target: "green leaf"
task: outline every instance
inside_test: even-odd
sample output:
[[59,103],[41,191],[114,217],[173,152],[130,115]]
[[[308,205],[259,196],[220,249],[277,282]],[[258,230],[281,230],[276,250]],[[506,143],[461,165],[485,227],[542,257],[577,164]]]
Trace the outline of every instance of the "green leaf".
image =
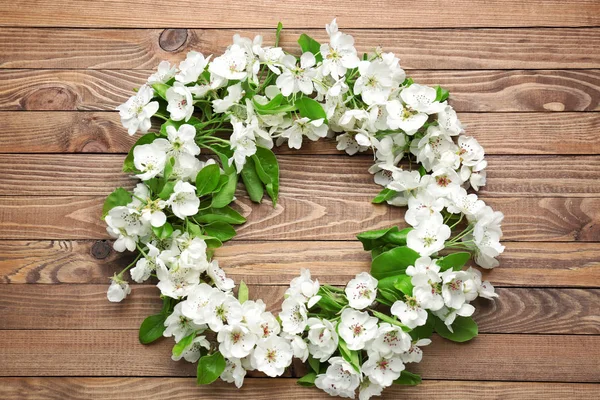
[[139,330],[139,341],[143,344],[148,344],[162,337],[163,333],[166,328],[164,325],[167,315],[163,313],[159,314],[153,315],[146,318],[142,323]]
[[455,320],[451,326],[454,332],[451,332],[442,320],[436,317],[435,318],[435,331],[441,336],[449,340],[456,342],[465,342],[472,339],[478,335],[478,327],[474,320],[470,317],[457,316]]
[[436,265],[440,266],[440,270],[443,271],[450,269],[456,270],[461,270],[463,266],[467,263],[471,256],[471,254],[467,252],[457,252],[448,255],[436,261]]
[[394,303],[394,302],[403,298],[403,294],[397,289],[396,290],[395,284],[399,277],[400,276],[392,276],[390,277],[384,278],[378,281],[378,293],[391,304],[390,305]]
[[259,146],[257,146],[256,154],[251,157],[254,159],[257,174],[265,186],[267,192],[273,203],[273,207],[275,207],[277,203],[279,190],[279,166],[276,157],[272,151],[266,148]]
[[279,45],[280,39],[280,35],[283,28],[283,26],[281,22],[278,22],[277,28],[276,31],[276,37],[274,46],[276,47]]
[[440,86],[436,86],[436,101],[441,102],[442,102],[448,99],[449,95],[449,92],[441,87]]
[[238,292],[238,301],[242,304],[248,300],[249,296],[249,291],[247,286],[244,281],[241,281],[239,285]]
[[417,374],[415,374],[405,370],[404,369],[401,373],[400,377],[394,381],[394,384],[402,385],[415,386],[421,383],[422,381],[421,376]]
[[297,380],[297,384],[298,384],[305,387],[309,387],[314,386],[314,384],[316,377],[317,376],[315,372],[310,372]]
[[394,244],[399,246],[406,245],[406,236],[413,228],[407,228],[400,230],[395,226],[387,229],[369,231],[358,234],[357,237],[363,245],[363,249],[367,251],[374,249],[374,248],[383,246],[387,244]]
[[236,234],[235,230],[229,223],[223,222],[214,222],[204,226],[204,229],[207,235],[218,239],[222,242],[225,242],[233,238]]
[[158,227],[152,227],[152,230],[156,237],[161,240],[167,239],[171,236],[173,232],[173,228],[171,224],[169,222],[165,222],[164,226]]
[[316,56],[315,57],[316,61],[319,62],[323,59],[320,53],[320,48],[321,44],[309,36],[305,34],[301,34],[298,40],[298,42],[303,52],[309,52]]
[[408,266],[413,265],[416,260],[421,256],[416,252],[408,247],[402,246],[403,247],[398,247],[385,252],[375,257],[372,262],[371,275],[377,279],[382,279],[386,277],[403,274]]
[[303,97],[296,99],[294,104],[298,107],[299,113],[302,117],[305,117],[314,120],[323,119],[326,124],[327,118],[326,113],[320,103],[313,99],[308,97]]
[[222,208],[230,204],[234,200],[235,192],[237,185],[238,174],[235,171],[228,174],[228,180],[218,192],[212,197],[211,207],[216,208]]
[[165,166],[163,174],[165,180],[168,180],[172,173],[175,162],[175,158],[174,157],[170,157],[165,164]]
[[428,311],[428,316],[425,324],[421,326],[418,326],[412,329],[409,333],[414,342],[420,339],[424,339],[429,338],[433,335],[434,325],[434,317],[432,313]]
[[170,86],[167,85],[162,83],[154,83],[156,84],[152,84],[152,86],[156,94],[165,100],[167,100],[166,93]]
[[192,344],[196,336],[196,332],[193,333],[183,338],[177,343],[174,346],[172,350],[172,354],[177,357],[181,355],[186,348]]
[[217,187],[219,183],[220,175],[220,167],[216,164],[209,164],[202,168],[199,172],[196,177],[196,191],[198,196],[202,196],[207,195],[213,192]]
[[176,185],[176,181],[167,181],[158,195],[162,200],[168,200],[171,195],[174,191],[174,186]]
[[405,274],[401,274],[403,275],[398,276],[396,281],[394,285],[395,288],[399,290],[403,293],[408,296],[412,296],[414,286],[413,286],[411,281],[411,277]]
[[398,320],[383,313],[376,311],[372,311],[374,316],[385,322],[389,323],[389,324],[398,326],[402,328],[402,330],[407,332],[410,331],[410,328],[403,324],[399,321]]
[[319,374],[320,370],[320,365],[321,365],[320,361],[316,359],[311,356],[309,356],[308,359],[308,363],[312,370],[317,374]]
[[344,340],[339,338],[338,348],[343,358],[352,365],[355,370],[360,373],[360,365],[359,356],[357,351],[349,350]]
[[251,200],[257,203],[260,203],[263,197],[264,193],[263,184],[258,175],[254,161],[251,157],[246,159],[246,162],[241,172],[241,175],[243,182]]
[[213,152],[219,156],[224,172],[228,175],[236,171],[234,165],[229,165],[229,159],[233,156],[233,152],[229,146],[215,144],[217,145],[211,145],[210,148]]
[[399,193],[395,191],[387,188],[384,188],[372,201],[372,203],[377,204],[382,203],[395,197],[395,196]]
[[106,216],[111,209],[118,206],[125,206],[132,201],[132,196],[128,191],[123,188],[119,187],[110,194],[106,199],[103,206],[102,218],[106,217]]
[[230,224],[237,225],[245,223],[246,219],[236,211],[228,206],[220,208],[214,208],[210,207],[202,211],[193,218],[199,223],[225,222]]
[[133,155],[135,147],[140,145],[149,144],[153,142],[158,136],[153,133],[149,133],[140,137],[136,142],[131,148],[129,152],[124,161],[123,168],[123,172],[131,172],[136,173],[140,172],[135,168],[133,161],[134,156]]
[[207,355],[200,358],[197,369],[197,384],[202,385],[209,384],[215,381],[222,373],[226,367],[226,362],[224,358],[221,353],[217,351],[211,355]]

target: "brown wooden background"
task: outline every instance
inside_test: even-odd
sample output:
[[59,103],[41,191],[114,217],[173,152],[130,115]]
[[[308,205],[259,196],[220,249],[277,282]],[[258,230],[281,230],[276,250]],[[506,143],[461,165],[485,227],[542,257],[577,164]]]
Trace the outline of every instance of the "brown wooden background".
[[[29,0],[0,2],[0,398],[121,398],[232,398],[295,399],[329,398],[316,390],[297,387],[291,376],[274,380],[247,378],[242,392],[222,383],[196,389],[191,364],[170,361],[171,339],[148,347],[138,344],[137,329],[144,317],[159,310],[157,290],[152,285],[136,285],[130,298],[122,304],[109,304],[105,296],[109,276],[126,264],[128,259],[111,251],[100,212],[105,195],[121,184],[129,188],[133,182],[119,170],[132,140],[121,127],[114,107],[124,101],[162,59],[179,62],[190,49],[220,54],[235,32],[244,27],[246,35],[261,33],[271,42],[277,21],[284,23],[283,46],[293,47],[301,30],[322,41],[324,24],[337,15],[340,26],[355,35],[359,52],[381,45],[398,54],[409,74],[418,82],[445,86],[469,133],[484,145],[489,159],[489,184],[481,193],[488,203],[506,214],[504,226],[506,250],[501,267],[487,276],[499,288],[500,300],[477,302],[480,336],[464,346],[437,339],[426,350],[422,364],[412,368],[426,379],[421,387],[387,389],[386,398],[429,399],[600,398],[600,350],[600,4],[598,0],[315,1],[293,2],[258,0],[254,2],[194,1]],[[320,281],[343,285],[352,275],[369,268],[369,256],[353,238],[358,231],[385,227],[403,221],[401,210],[369,204],[377,190],[368,171],[369,156],[348,157],[337,152],[333,144],[320,142],[293,153],[281,148],[281,203],[273,210],[270,204],[254,205],[240,192],[238,206],[249,219],[236,239],[217,252],[219,259],[236,282],[242,279],[251,284],[251,297],[263,297],[273,311],[278,308],[286,284],[303,267],[310,267]]]

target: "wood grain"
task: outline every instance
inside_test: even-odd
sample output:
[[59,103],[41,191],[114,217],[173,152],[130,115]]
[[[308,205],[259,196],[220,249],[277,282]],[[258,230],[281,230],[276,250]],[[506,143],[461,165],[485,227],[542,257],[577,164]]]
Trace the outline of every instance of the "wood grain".
[[[514,155],[547,154],[600,154],[600,113],[595,112],[583,113],[537,113],[461,113],[459,117],[466,128],[467,134],[476,138],[482,144],[487,154]],[[127,153],[139,135],[131,136],[122,128],[118,114],[113,112],[34,111],[30,112],[14,111],[7,111],[2,114],[3,128],[0,132],[0,153]],[[300,150],[290,149],[286,146],[275,147],[274,151],[279,154],[344,154],[336,149],[336,141],[323,139],[317,142],[307,141]],[[155,120],[155,128],[161,123]]]
[[[283,195],[274,210],[269,201],[258,204],[251,203],[247,197],[238,198],[236,204],[241,213],[248,218],[248,222],[238,228],[237,240],[316,240],[354,240],[355,235],[363,231],[388,227],[394,224],[404,225],[402,208],[369,204],[370,198],[363,195],[337,197],[316,197],[297,195]],[[0,200],[0,239],[108,239],[104,223],[100,220],[103,197],[64,196],[46,197],[2,196]],[[505,241],[600,241],[600,198],[488,198],[487,203],[495,209],[504,211],[506,217],[502,225]]]
[[[151,285],[135,285],[127,301],[120,303],[109,303],[106,298],[107,283],[100,285],[4,285],[0,294],[0,301],[3,317],[0,321],[0,330],[24,329],[81,330],[102,329],[138,329],[144,318],[159,312],[162,305],[157,288]],[[600,334],[600,289],[542,289],[498,288],[499,298],[493,301],[478,298],[474,304],[477,310],[474,317],[479,326],[479,333],[589,334]],[[278,315],[287,286],[249,285],[251,299],[263,299],[268,310]]]
[[[169,338],[148,346],[139,345],[137,330],[8,330],[0,334],[0,357],[3,367],[0,371],[1,376],[195,376],[195,364],[169,361],[173,342]],[[556,335],[482,334],[467,344],[453,343],[434,336],[433,343],[425,348],[422,363],[408,368],[428,379],[462,379],[467,376],[472,380],[551,381],[598,382],[600,374],[600,365],[595,357],[589,356],[600,350],[600,336],[586,335]]]
[[[138,181],[121,172],[124,157],[120,155],[46,155],[0,154],[0,196],[21,195],[57,195],[72,194],[81,196],[108,195],[117,187],[133,188]],[[489,156],[488,161],[488,174],[487,185],[478,192],[482,198],[499,197],[600,197],[600,187],[596,184],[600,176],[600,156],[531,156],[525,159],[519,156]],[[366,154],[350,157],[342,153],[331,156],[282,155],[278,157],[281,173],[281,194],[289,196],[339,197],[353,196],[357,193],[374,197],[382,188],[374,184],[372,175],[367,170],[373,163],[373,156]],[[245,194],[241,188],[238,195]]]
[[567,3],[556,0],[537,1],[526,3],[515,0],[477,0],[442,3],[433,0],[392,2],[380,1],[372,5],[357,1],[341,3],[330,0],[306,2],[301,10],[288,4],[272,0],[258,2],[249,7],[244,2],[236,1],[225,3],[214,0],[205,0],[199,9],[197,3],[187,0],[174,3],[165,1],[139,2],[128,4],[106,0],[86,1],[74,4],[71,0],[63,0],[51,2],[20,0],[14,3],[1,3],[0,8],[0,26],[75,27],[180,27],[184,28],[225,27],[276,27],[280,20],[287,27],[322,27],[336,15],[342,27],[363,28],[463,27],[578,26],[600,26],[599,7],[597,2],[588,0],[574,0]]
[[[409,75],[421,84],[440,85],[451,91],[451,103],[457,111],[486,112],[543,111],[600,111],[600,69],[584,70],[529,70],[443,71],[411,70]],[[142,84],[152,72],[147,70],[41,70],[0,69],[0,110],[112,110],[133,94],[132,90]]]
[[[209,386],[196,386],[195,378],[166,378],[162,377],[144,378],[76,378],[31,377],[27,378],[0,378],[0,396],[7,400],[49,400],[101,399],[126,400],[137,398],[164,400],[228,399],[236,397],[263,400],[290,398],[298,400],[331,399],[329,395],[314,388],[310,389],[297,385],[295,379],[266,379],[246,378],[242,389],[237,389],[231,384],[227,384],[219,380]],[[547,400],[558,399],[587,400],[597,395],[597,385],[577,383],[493,382],[479,382],[436,380],[427,380],[415,387],[407,387],[396,385],[386,389],[380,399],[408,398],[412,400],[478,400],[482,398],[500,400],[521,400],[525,398],[532,400]]]
[[[379,46],[400,56],[402,68],[415,69],[551,69],[596,68],[600,63],[600,56],[597,51],[600,44],[600,28],[528,28],[524,29],[381,29],[343,30],[355,38],[355,44],[359,53],[371,52]],[[262,35],[266,44],[275,43],[275,29],[104,29],[7,28],[0,31],[0,68],[121,69],[154,69],[162,59],[178,64],[189,50],[193,50],[208,54],[221,54],[230,43],[235,32],[247,37]],[[300,50],[296,41],[301,33],[306,33],[323,44],[328,38],[325,29],[283,29],[280,45],[288,51],[298,54]]]
[[[313,276],[323,282],[344,286],[353,276],[370,268],[370,254],[364,251],[359,241],[339,242],[285,242],[254,242],[233,241],[218,249],[215,256],[228,275],[238,282],[242,280],[253,285],[289,285],[290,280],[299,274],[301,268],[309,267]],[[0,283],[22,284],[27,283],[47,284],[62,283],[75,283],[106,284],[108,277],[124,268],[133,260],[129,253],[124,254],[113,251],[110,241],[35,241],[1,240],[0,245]],[[506,251],[500,258],[501,267],[490,271],[484,271],[484,277],[496,286],[579,287],[600,287],[600,243],[584,243],[506,242]]]

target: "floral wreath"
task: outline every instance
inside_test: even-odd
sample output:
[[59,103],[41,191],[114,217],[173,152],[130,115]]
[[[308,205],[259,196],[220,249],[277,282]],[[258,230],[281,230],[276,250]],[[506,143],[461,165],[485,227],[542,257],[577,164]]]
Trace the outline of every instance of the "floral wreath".
[[[143,133],[125,159],[123,170],[142,180],[131,192],[119,187],[107,198],[102,212],[117,251],[138,252],[133,262],[113,278],[106,297],[117,303],[132,291],[123,276],[127,269],[136,283],[156,276],[163,301],[162,312],[144,319],[139,331],[140,343],[147,344],[163,336],[175,338],[171,359],[197,363],[197,384],[210,384],[218,378],[241,387],[247,370],[257,370],[271,377],[281,376],[295,357],[309,364],[309,372],[297,381],[300,385],[317,387],[334,396],[367,399],[393,384],[416,385],[422,378],[406,369],[408,364],[422,361],[421,347],[430,343],[433,332],[451,341],[466,342],[478,334],[471,303],[476,297],[495,298],[494,289],[474,267],[464,268],[471,256],[481,268],[494,268],[504,247],[500,244],[502,213],[494,211],[467,188],[477,190],[486,183],[484,150],[474,138],[463,135],[464,130],[453,108],[447,104],[448,91],[414,83],[400,67],[396,55],[379,50],[359,57],[352,37],[339,31],[335,20],[326,26],[330,42],[321,44],[303,33],[298,40],[303,54],[298,58],[278,47],[282,24],[278,25],[274,46],[264,46],[261,35],[253,40],[236,35],[224,54],[212,59],[192,50],[177,68],[164,60],[135,95],[117,108],[128,134]],[[267,311],[262,300],[249,300],[248,288],[242,280],[234,296],[234,283],[212,258],[213,250],[236,235],[234,225],[244,224],[245,218],[230,206],[240,177],[251,200],[260,203],[265,193],[276,206],[279,187],[279,166],[271,147],[284,144],[299,150],[304,140],[315,140],[335,136],[338,148],[350,155],[372,149],[375,162],[369,170],[377,184],[385,187],[372,202],[408,207],[405,216],[409,229],[392,228],[361,233],[357,237],[372,255],[371,273],[361,272],[343,288],[319,284],[306,268],[290,283],[278,317]],[[216,155],[218,160],[199,161],[201,147]],[[149,134],[152,116],[164,121],[158,132]]]

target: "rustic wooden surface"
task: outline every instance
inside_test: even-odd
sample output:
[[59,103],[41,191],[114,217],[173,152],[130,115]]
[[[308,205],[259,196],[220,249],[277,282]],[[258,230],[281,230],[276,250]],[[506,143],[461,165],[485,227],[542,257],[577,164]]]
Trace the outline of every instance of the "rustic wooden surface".
[[[194,385],[192,366],[170,361],[170,339],[148,347],[138,343],[136,330],[143,318],[161,308],[153,285],[135,285],[131,297],[121,304],[111,304],[104,298],[109,277],[132,258],[113,251],[99,216],[104,196],[119,184],[130,188],[134,181],[120,172],[120,163],[134,140],[125,133],[114,110],[163,58],[177,63],[190,49],[219,54],[239,29],[273,40],[276,21],[284,22],[283,45],[297,52],[296,36],[304,30],[319,40],[325,38],[322,26],[334,17],[355,36],[359,52],[379,45],[397,53],[410,75],[420,82],[441,85],[451,90],[451,100],[470,133],[484,145],[489,159],[489,184],[480,194],[489,204],[505,213],[505,252],[499,269],[483,274],[498,287],[499,300],[476,302],[481,335],[468,344],[453,344],[438,338],[425,351],[424,363],[412,368],[426,379],[421,387],[388,389],[384,398],[437,399],[587,399],[600,397],[600,64],[600,3],[596,0],[543,0],[375,1],[310,1],[299,4],[268,0],[256,2],[187,1],[24,1],[0,2],[0,310],[0,399],[97,399],[288,398],[329,398],[315,390],[297,387],[293,378],[303,369],[297,364],[281,379],[267,380],[253,373],[241,391],[221,383],[201,389]],[[352,275],[369,268],[369,256],[353,238],[357,232],[402,223],[403,210],[369,204],[377,189],[367,171],[369,156],[348,157],[337,152],[332,142],[317,142],[296,151],[279,148],[282,182],[281,201],[274,210],[268,202],[256,206],[240,191],[237,207],[248,219],[236,239],[217,251],[221,263],[235,280],[249,282],[252,296],[264,298],[270,310],[277,310],[288,281],[306,266],[322,281],[342,286]]]

